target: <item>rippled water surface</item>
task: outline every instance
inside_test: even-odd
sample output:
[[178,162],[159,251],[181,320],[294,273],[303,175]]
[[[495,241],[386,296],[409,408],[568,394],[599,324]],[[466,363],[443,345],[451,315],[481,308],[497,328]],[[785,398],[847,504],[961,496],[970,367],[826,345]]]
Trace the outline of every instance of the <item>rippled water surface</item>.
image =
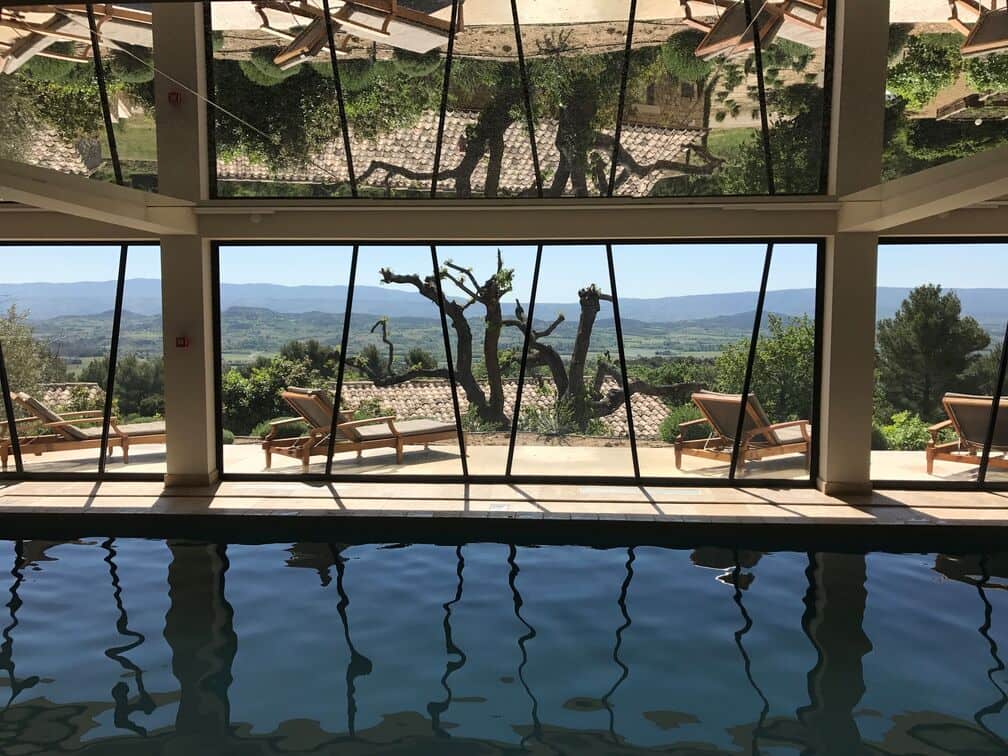
[[72,542],[0,542],[8,599],[0,649],[4,706],[0,723],[0,753],[320,754],[671,753],[1008,754],[1007,674],[998,649],[1008,643],[1008,556],[765,553],[726,549],[531,547],[476,543],[463,546],[315,544],[227,545],[123,539]]

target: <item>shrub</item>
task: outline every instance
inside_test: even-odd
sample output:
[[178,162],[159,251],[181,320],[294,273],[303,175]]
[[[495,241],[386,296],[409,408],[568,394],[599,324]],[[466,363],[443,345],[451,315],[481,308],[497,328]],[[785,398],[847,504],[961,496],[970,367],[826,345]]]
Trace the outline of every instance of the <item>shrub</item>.
[[660,56],[665,69],[669,75],[681,82],[694,82],[704,78],[711,73],[711,63],[696,56],[694,51],[704,36],[696,31],[690,30],[673,35],[661,47]]
[[[680,423],[701,418],[702,414],[693,402],[667,408],[668,414],[661,424],[659,430],[661,439],[667,443],[673,443],[678,435]],[[686,428],[684,435],[686,440],[691,440],[705,437],[710,429],[705,430],[705,426]]]
[[983,57],[967,59],[964,63],[966,79],[970,86],[979,93],[1000,92],[1008,90],[1008,54],[997,54]]
[[267,87],[276,85],[297,74],[299,70],[297,66],[284,70],[274,63],[273,59],[280,50],[277,46],[267,46],[251,49],[249,60],[239,61],[239,66],[247,78],[256,85]]
[[929,34],[913,36],[908,39],[902,60],[888,69],[887,89],[901,98],[911,109],[919,110],[934,98],[941,89],[953,83],[962,65],[961,55],[958,49],[959,40],[956,35]]
[[889,448],[883,427],[877,423],[873,422],[871,434],[871,450],[886,450]]
[[462,426],[465,431],[472,432],[486,432],[505,431],[509,429],[507,426],[499,427],[495,424],[480,418],[476,405],[470,404],[462,418]]
[[891,423],[882,427],[881,431],[888,449],[894,450],[919,451],[924,449],[930,437],[927,430],[928,425],[916,414],[906,410],[892,415]]
[[356,420],[368,419],[377,417],[394,416],[396,412],[381,405],[379,399],[366,399],[353,411],[353,418]]
[[119,80],[126,83],[143,83],[153,81],[154,75],[152,51],[146,48],[133,46],[127,46],[126,50],[115,50],[112,54],[110,60],[110,68],[114,76]]
[[222,445],[230,445],[234,443],[234,433],[227,429],[222,429]]
[[[285,424],[278,428],[275,438],[296,438],[306,433],[309,429],[307,425],[303,422]],[[274,418],[273,420],[260,422],[251,430],[251,435],[260,438],[265,438],[271,428],[270,422],[289,418]]]
[[[89,68],[90,64],[76,63],[71,61],[45,57],[41,55],[36,55],[24,64],[23,69],[33,80],[52,82],[61,82],[67,80],[75,70],[77,66],[84,66]],[[73,42],[57,42],[49,47],[46,51],[66,55],[73,55]]]

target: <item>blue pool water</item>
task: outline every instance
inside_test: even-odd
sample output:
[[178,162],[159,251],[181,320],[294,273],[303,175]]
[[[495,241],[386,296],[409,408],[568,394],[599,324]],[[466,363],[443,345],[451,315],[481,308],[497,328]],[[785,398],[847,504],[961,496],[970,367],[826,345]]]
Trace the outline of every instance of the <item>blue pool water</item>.
[[0,753],[372,754],[629,753],[1008,754],[1008,679],[999,649],[1008,644],[1008,557],[905,554],[763,553],[725,549],[534,547],[476,543],[462,546],[314,544],[230,545],[128,539],[0,543],[0,558],[6,567],[7,615],[2,620]]

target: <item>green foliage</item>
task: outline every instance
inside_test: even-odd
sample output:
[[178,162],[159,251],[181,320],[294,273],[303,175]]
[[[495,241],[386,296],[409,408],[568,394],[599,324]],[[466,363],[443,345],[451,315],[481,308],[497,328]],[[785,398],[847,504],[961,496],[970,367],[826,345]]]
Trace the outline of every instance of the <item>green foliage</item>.
[[221,433],[221,439],[223,445],[232,445],[234,442],[235,436],[233,432],[227,429],[223,429]]
[[[766,336],[761,335],[757,342],[756,355],[752,376],[751,388],[772,421],[778,422],[810,418],[814,370],[813,365],[815,331],[813,321],[807,316],[785,319],[770,313],[761,332],[769,332]],[[741,392],[749,347],[749,339],[743,339],[728,347],[715,359],[718,390],[733,393]]]
[[889,24],[888,51],[888,61],[891,63],[897,60],[905,48],[910,35],[910,30],[913,26],[909,24]]
[[462,426],[464,431],[471,432],[493,432],[507,430],[507,428],[501,428],[495,423],[483,420],[478,413],[478,409],[475,404],[470,404],[467,408],[466,412],[462,417]]
[[962,59],[959,50],[960,38],[953,34],[925,34],[912,36],[907,40],[902,59],[889,67],[886,85],[888,91],[898,96],[913,110],[919,110],[932,100],[940,90],[954,82],[962,66]]
[[707,78],[711,73],[713,67],[711,62],[697,57],[694,52],[704,35],[692,29],[673,35],[660,47],[660,59],[665,71],[672,77],[678,81],[685,82],[694,82]]
[[377,398],[367,399],[360,403],[353,412],[353,420],[361,420],[379,417],[395,416],[395,412],[392,410],[383,406]]
[[[52,82],[61,82],[70,78],[77,68],[82,67],[91,71],[90,63],[76,63],[72,61],[46,57],[42,55],[35,55],[23,65],[21,70],[30,78],[37,81]],[[72,42],[57,42],[47,48],[47,52],[69,55],[74,54],[74,47]]]
[[1008,91],[1008,54],[993,54],[985,56],[967,59],[964,62],[967,83],[978,93],[1003,92]]
[[930,437],[927,429],[929,425],[918,415],[906,410],[894,414],[890,424],[882,426],[881,431],[886,443],[885,448],[890,450],[917,451],[924,449]]
[[[150,360],[133,353],[129,353],[119,357],[116,370],[114,397],[118,404],[120,413],[124,416],[162,416],[164,412],[164,366],[162,357]],[[107,356],[89,362],[78,374],[78,381],[95,383],[106,390],[109,360]]]
[[244,434],[268,418],[275,418],[288,409],[280,396],[280,391],[289,386],[311,386],[320,384],[324,379],[304,360],[294,360],[278,355],[272,358],[258,361],[243,372],[233,367],[223,374],[221,385],[222,417],[225,426],[240,434]]
[[871,434],[871,450],[883,451],[888,450],[888,442],[882,426],[873,420]]
[[[395,47],[392,60],[392,66],[398,73],[410,78],[426,78],[440,71],[443,59],[441,51],[436,48],[426,53],[421,54]],[[456,64],[467,59],[457,58]]]
[[408,351],[406,361],[408,367],[413,368],[432,369],[437,367],[437,361],[429,352],[419,347],[413,347]]
[[20,311],[12,304],[0,318],[0,342],[3,346],[4,356],[11,390],[26,392],[38,398],[41,392],[41,384],[45,383],[65,381],[67,377],[66,365],[46,342],[36,338],[28,319],[28,311]]
[[897,410],[908,410],[932,422],[943,416],[940,404],[941,396],[948,391],[969,393],[978,387],[970,382],[968,369],[980,351],[988,347],[991,339],[975,319],[961,314],[961,302],[954,292],[943,292],[940,285],[929,284],[912,289],[893,318],[880,320],[877,327],[878,359],[878,377],[885,399]]
[[[680,423],[701,418],[702,415],[694,403],[691,402],[668,408],[668,414],[659,426],[659,433],[662,440],[667,443],[673,443],[678,435]],[[684,436],[686,440],[705,438],[709,432],[709,427],[705,431],[705,426],[697,426],[685,429]]]
[[386,374],[387,357],[380,352],[375,344],[369,344],[362,348],[355,361],[359,365],[366,368],[368,374],[372,376],[382,376]]
[[[278,426],[273,437],[282,439],[293,438],[297,438],[308,432],[309,428],[307,424],[299,421]],[[279,417],[272,420],[263,421],[255,425],[249,435],[260,438],[265,438],[272,428],[271,423],[280,420],[292,419],[294,418]]]
[[714,360],[710,358],[700,358],[687,356],[670,358],[660,357],[629,360],[627,364],[628,375],[632,378],[639,378],[655,385],[671,385],[681,383],[698,383],[707,387],[715,385],[717,378]]
[[[544,383],[536,386],[533,390],[541,399],[546,399],[546,406],[541,408],[538,403],[528,401],[521,409],[518,426],[521,431],[530,432],[546,435],[565,435],[574,433],[589,436],[608,436],[608,431],[599,418],[587,418],[584,427],[579,427],[573,400],[570,396],[558,397],[555,388],[550,384]],[[529,392],[530,387],[526,386],[525,392]]]
[[265,46],[251,49],[249,59],[239,61],[239,66],[242,72],[252,83],[264,87],[274,86],[298,74],[299,67],[293,67],[285,70],[280,68],[272,59],[282,50],[277,46]]
[[152,82],[154,78],[153,59],[153,54],[150,49],[136,46],[124,46],[125,50],[114,50],[109,61],[110,69],[113,76],[124,83],[136,84],[148,82]]

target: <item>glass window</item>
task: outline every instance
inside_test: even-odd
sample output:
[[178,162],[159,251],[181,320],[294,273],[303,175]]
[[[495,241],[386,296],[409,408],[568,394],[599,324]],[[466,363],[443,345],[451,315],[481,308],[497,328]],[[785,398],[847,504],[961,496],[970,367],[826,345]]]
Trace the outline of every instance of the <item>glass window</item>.
[[596,244],[571,246],[547,245],[543,249],[526,373],[523,381],[513,468],[514,475],[554,475],[594,477],[618,477],[634,475],[621,375],[621,364],[614,317],[606,246]]
[[1008,133],[1003,120],[1008,113],[1008,41],[1003,32],[1008,10],[993,3],[947,2],[943,0],[930,0],[914,3],[894,3],[890,4],[889,55],[885,111],[885,141],[883,155],[883,180],[893,179],[995,147],[1008,141]]
[[[84,6],[13,6],[0,10],[0,157],[72,174],[107,181],[115,181],[91,49],[89,21]],[[149,4],[94,5],[94,11],[115,139],[125,184],[153,192],[157,187],[157,166],[153,86],[153,39]]]
[[463,472],[452,385],[448,380],[447,364],[461,344],[456,340],[447,353],[430,246],[365,246],[360,247],[347,354],[348,369],[339,405],[347,423],[357,423],[341,436],[333,461],[333,475],[380,474],[459,475]]
[[[9,245],[0,248],[7,261],[0,285],[4,308],[0,332],[25,472],[97,473],[120,249],[111,245],[66,245]],[[121,460],[121,443],[110,437],[111,460]],[[13,471],[13,456],[8,461],[8,471]]]
[[279,474],[321,473],[325,470],[349,281],[352,248],[347,246],[251,246],[223,245],[219,248],[222,430],[224,472],[242,474],[274,473]]
[[[923,481],[936,485],[976,482],[987,436],[1008,313],[1004,289],[997,286],[1004,280],[1008,249],[1003,243],[904,243],[880,244],[878,259],[875,408],[872,436],[871,476],[874,480]],[[996,480],[1004,453],[1001,443],[991,456],[989,479]]]

